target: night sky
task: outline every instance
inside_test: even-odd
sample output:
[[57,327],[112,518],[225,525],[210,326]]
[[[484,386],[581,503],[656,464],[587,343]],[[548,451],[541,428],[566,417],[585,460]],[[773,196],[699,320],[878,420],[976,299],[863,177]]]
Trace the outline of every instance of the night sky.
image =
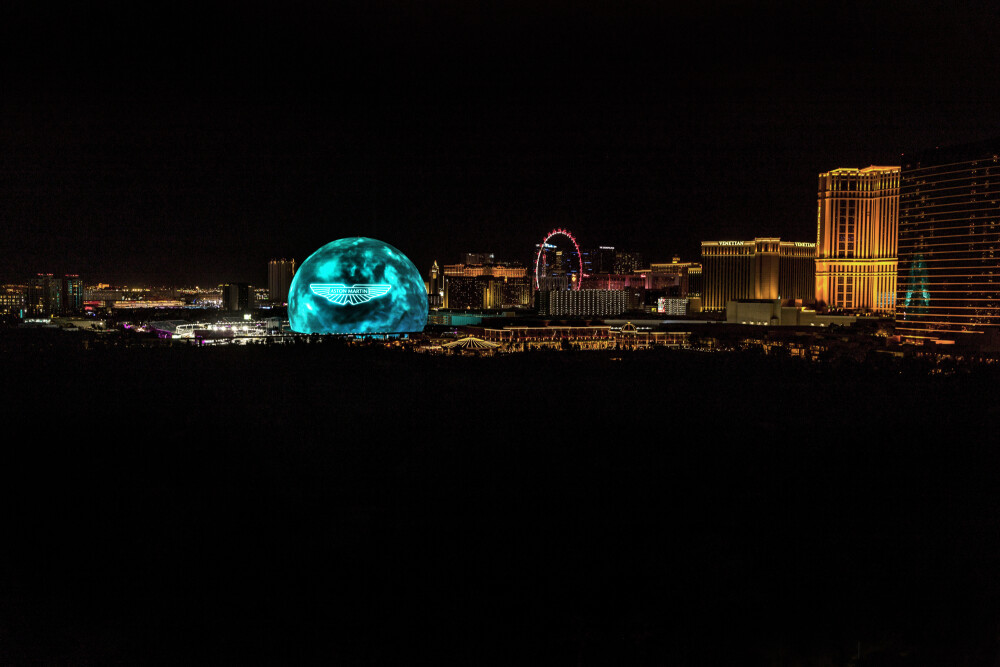
[[505,258],[527,260],[535,243],[552,227],[567,226],[584,245],[608,244],[642,249],[650,260],[697,259],[700,241],[778,235],[789,240],[815,240],[816,174],[837,167],[897,163],[902,152],[1000,135],[1000,42],[992,35],[1000,17],[995,2],[955,9],[944,3],[764,3],[468,2],[363,1],[351,3],[79,3],[8,3],[0,12],[0,278],[15,281],[35,272],[80,273],[84,281],[211,284],[234,279],[264,285],[268,259],[293,256],[299,262],[323,244],[344,236],[372,236],[397,246],[425,273],[433,259],[452,263],[464,251],[492,251]]

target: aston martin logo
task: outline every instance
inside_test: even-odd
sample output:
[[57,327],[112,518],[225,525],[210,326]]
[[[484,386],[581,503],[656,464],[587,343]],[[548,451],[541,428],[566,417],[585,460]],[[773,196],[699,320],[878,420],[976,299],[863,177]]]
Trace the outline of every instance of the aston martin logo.
[[368,302],[372,299],[383,296],[389,291],[391,286],[386,284],[357,284],[353,285],[313,283],[309,285],[311,291],[319,296],[326,298],[331,302],[340,305],[356,305]]

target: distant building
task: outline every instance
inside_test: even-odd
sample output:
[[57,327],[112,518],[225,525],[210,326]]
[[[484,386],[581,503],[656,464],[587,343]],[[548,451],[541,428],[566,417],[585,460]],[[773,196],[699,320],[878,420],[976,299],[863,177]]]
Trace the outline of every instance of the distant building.
[[899,166],[871,166],[863,169],[841,168],[819,175],[816,272],[816,299],[830,308],[892,313],[895,309],[900,171]]
[[268,290],[270,301],[275,304],[282,304],[287,303],[290,288],[295,272],[295,260],[277,259],[273,259],[269,262],[268,269]]
[[541,291],[564,290],[569,290],[573,288],[575,276],[567,275],[551,275],[547,276],[540,276],[538,279],[538,289]]
[[616,249],[613,269],[612,273],[621,274],[634,272],[643,267],[643,257],[641,253],[635,251],[620,249]]
[[254,300],[254,292],[252,287],[247,283],[229,283],[220,286],[221,292],[221,309],[232,312],[248,312],[255,307]]
[[117,301],[126,300],[128,295],[126,291],[122,289],[112,289],[105,283],[85,288],[83,297],[85,302],[90,302],[92,306],[107,307]]
[[428,303],[430,308],[438,308],[443,306],[444,300],[444,274],[442,273],[436,260],[435,259],[429,273],[429,279],[425,285],[428,295]]
[[707,311],[720,311],[725,309],[728,301],[743,299],[772,299],[813,301],[815,292],[815,243],[783,242],[778,238],[757,238],[751,241],[715,241],[702,243],[703,286],[702,291],[702,308]]
[[[677,275],[681,277],[679,283],[681,287],[680,296],[700,296],[701,290],[702,264],[694,262],[681,262],[679,257],[674,257],[670,263],[650,263],[649,273],[655,275]],[[648,288],[653,289],[652,284]]]
[[10,314],[21,315],[25,310],[26,302],[25,298],[27,286],[21,285],[3,285],[0,289],[0,314]]
[[581,286],[581,291],[624,291],[627,295],[627,310],[640,308],[645,304],[647,292],[647,274],[639,273],[618,274],[610,273],[598,274],[585,277]]
[[683,298],[660,297],[657,299],[656,310],[657,314],[676,315],[686,315],[688,311],[688,298]]
[[443,266],[443,280],[442,297],[443,307],[450,309],[493,309],[529,307],[532,302],[532,282],[524,266],[456,264]]
[[26,311],[32,314],[49,316],[63,314],[63,282],[52,274],[39,274],[30,280],[25,294],[26,298]]
[[616,316],[630,310],[629,293],[625,290],[614,290],[582,289],[580,290],[539,290],[536,295],[536,304],[539,314],[551,316]]
[[1000,333],[1000,199],[1000,138],[985,142],[928,150],[904,156],[900,181],[897,291],[894,331],[906,339],[950,341],[965,340],[995,343]]
[[690,288],[693,273],[698,290],[695,294],[700,294],[700,264],[680,261],[679,257],[674,257],[670,263],[652,263],[648,269],[644,269],[642,273],[645,277],[646,289],[643,304],[652,307],[656,312],[676,315],[685,314],[689,311],[688,298],[692,292]]
[[112,308],[119,310],[161,308],[182,308],[186,305],[183,300],[173,299],[151,299],[147,300],[127,300],[115,301]]
[[627,274],[598,274],[586,277],[581,285],[581,289],[600,290],[623,290],[631,288],[642,290],[646,290],[647,279],[645,274],[637,273],[629,273]]
[[78,275],[66,275],[62,280],[62,301],[63,313],[70,313],[77,314],[83,312],[83,283]]
[[825,326],[836,325],[847,326],[857,321],[857,315],[840,315],[818,314],[814,309],[797,306],[783,306],[780,299],[769,300],[765,299],[748,299],[746,300],[731,300],[727,302],[726,313],[726,323],[773,326]]
[[479,277],[482,276],[516,278],[527,277],[528,273],[526,268],[522,266],[508,265],[482,265],[455,264],[451,265],[444,265],[442,273],[446,276]]
[[583,264],[583,271],[586,276],[604,273],[615,273],[615,255],[616,251],[613,246],[597,246],[599,247],[582,249],[581,252]]
[[446,276],[444,278],[445,287],[443,301],[443,307],[450,309],[489,309],[522,308],[531,306],[533,287],[528,277],[513,278],[493,276]]
[[491,265],[495,263],[495,258],[494,253],[466,253],[464,256],[464,263],[468,265]]
[[703,288],[703,265],[700,263],[691,263],[688,269],[688,297],[701,297]]
[[486,308],[485,304],[490,302],[494,291],[490,289],[492,281],[487,277],[444,276],[444,288],[443,307],[450,309],[474,309],[478,310]]
[[648,298],[658,298],[662,296],[680,297],[687,295],[687,272],[685,267],[669,271],[654,271],[650,268],[638,273],[643,279]]

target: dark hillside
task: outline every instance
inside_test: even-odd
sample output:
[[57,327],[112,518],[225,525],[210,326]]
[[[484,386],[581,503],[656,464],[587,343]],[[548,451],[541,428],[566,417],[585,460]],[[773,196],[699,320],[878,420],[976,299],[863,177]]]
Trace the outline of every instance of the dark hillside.
[[[979,369],[934,376],[916,362],[810,364],[749,354],[643,353],[533,353],[486,359],[439,357],[326,343],[286,347],[67,350],[57,346],[7,347],[2,365],[6,433],[3,456],[4,566],[0,587],[0,661],[71,664],[146,663],[336,663],[877,665],[995,664],[1000,620],[1000,464],[993,431],[1000,409],[994,372]],[[14,436],[20,423],[29,424],[29,436]]]

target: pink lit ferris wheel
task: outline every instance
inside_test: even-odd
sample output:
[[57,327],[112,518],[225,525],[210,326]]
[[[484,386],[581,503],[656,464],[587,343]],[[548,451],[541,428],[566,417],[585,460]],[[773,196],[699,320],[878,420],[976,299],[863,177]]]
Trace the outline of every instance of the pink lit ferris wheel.
[[[539,250],[536,258],[535,275],[535,284],[536,290],[540,289],[540,279],[554,275],[566,275],[569,289],[580,290],[583,276],[583,260],[579,245],[570,231],[559,228],[549,232],[539,246]],[[556,236],[562,236],[569,240],[572,246],[565,255],[556,252],[558,247],[554,244],[550,244],[550,240]],[[554,263],[550,257],[554,254],[561,258],[561,264]],[[571,256],[575,253],[575,257]]]

